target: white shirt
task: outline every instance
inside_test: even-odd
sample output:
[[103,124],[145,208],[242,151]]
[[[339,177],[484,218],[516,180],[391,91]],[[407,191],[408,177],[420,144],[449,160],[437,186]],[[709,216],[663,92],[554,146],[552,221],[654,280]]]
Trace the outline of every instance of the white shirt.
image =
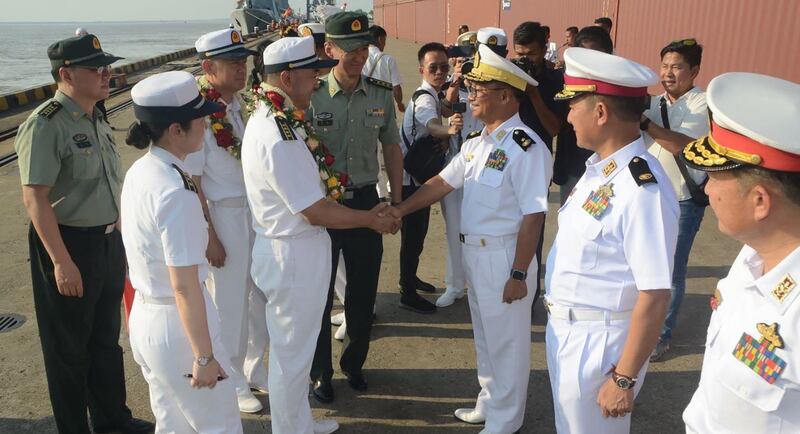
[[[186,158],[186,164],[191,175],[202,177],[201,186],[206,199],[210,201],[218,201],[226,198],[241,197],[245,196],[245,190],[241,162],[228,153],[228,151],[218,145],[209,124],[204,135],[204,144],[202,150],[189,154]],[[234,135],[241,140],[244,134],[244,124],[241,114],[241,106],[238,98],[234,98],[232,103],[226,105],[226,120],[231,123]]]
[[363,75],[367,76],[390,83],[394,86],[398,86],[402,84],[402,80],[399,68],[394,57],[379,50],[377,46],[370,45],[368,58],[362,70]]
[[558,61],[558,48],[556,42],[548,42],[545,56],[545,60],[546,60],[554,64]]
[[[503,236],[517,234],[524,216],[547,211],[548,188],[552,173],[551,156],[543,141],[521,121],[519,114],[514,114],[489,135],[485,127],[480,136],[465,141],[461,150],[438,176],[455,189],[463,188],[463,199],[461,213],[461,233],[468,235]],[[489,157],[501,152],[508,158],[503,168],[484,167]],[[533,143],[525,151],[513,138],[515,130],[523,131]]]
[[[250,117],[244,136],[242,150],[242,163],[248,203],[253,214],[253,228],[257,235],[273,238],[295,236],[320,230],[320,228],[312,225],[302,216],[301,212],[319,200],[324,198],[326,194],[317,165],[305,142],[303,131],[293,130],[298,139],[284,141],[274,115],[265,106],[259,106]],[[287,96],[286,104],[291,103]]]
[[[759,433],[784,434],[800,432],[800,296],[800,247],[766,274],[763,273],[763,261],[751,247],[745,245],[731,267],[728,275],[717,284],[721,298],[711,316],[699,386],[683,415],[687,428],[698,433]],[[758,323],[778,324],[777,331],[783,342],[783,349],[759,344],[763,334],[757,328]],[[750,337],[754,346],[750,353],[757,361],[751,369],[735,353]],[[771,380],[769,372],[757,373],[766,361],[763,357],[770,359],[778,366],[783,364],[783,370]]]
[[[401,149],[404,157],[408,151],[405,140],[412,144],[414,140],[430,135],[427,128],[427,123],[434,119],[441,119],[439,108],[440,101],[438,95],[438,91],[431,85],[423,80],[420,86],[416,90],[426,90],[430,94],[422,94],[415,100],[411,99],[403,116],[403,120],[401,129]],[[411,185],[412,179],[408,173],[404,171],[403,180],[403,185]],[[412,126],[416,126],[415,135],[412,135]],[[413,185],[418,185],[415,180]],[[406,139],[402,139],[403,135]]]
[[208,241],[208,226],[204,218],[198,194],[189,189],[178,169],[186,173],[186,165],[171,153],[157,146],[151,146],[149,152],[135,162],[126,173],[121,196],[122,235],[126,253],[131,284],[138,291],[147,296],[162,298],[173,297],[174,292],[169,279],[168,267],[198,266],[198,282],[204,282],[209,268],[205,254]]
[[[708,116],[705,92],[695,86],[672,104],[666,96],[666,93],[658,97],[651,98],[650,108],[643,113],[653,122],[663,127],[660,106],[660,98],[665,98],[667,102],[667,109],[670,125],[670,129],[695,139],[708,134],[709,130]],[[649,152],[657,158],[663,167],[680,201],[690,199],[691,195],[672,153],[657,143],[647,133],[643,133],[645,144]],[[698,186],[706,179],[706,173],[692,168],[686,168]]]
[[[616,311],[628,311],[633,309],[640,290],[671,289],[673,262],[677,239],[679,208],[674,192],[665,182],[667,177],[658,161],[646,152],[642,139],[637,139],[603,160],[595,153],[586,162],[587,170],[559,211],[557,235],[548,256],[545,281],[548,299],[560,305]],[[592,193],[605,184],[610,184],[613,191],[608,208],[597,218],[584,209],[584,204]],[[657,182],[638,185],[628,165],[634,158],[644,159]]]

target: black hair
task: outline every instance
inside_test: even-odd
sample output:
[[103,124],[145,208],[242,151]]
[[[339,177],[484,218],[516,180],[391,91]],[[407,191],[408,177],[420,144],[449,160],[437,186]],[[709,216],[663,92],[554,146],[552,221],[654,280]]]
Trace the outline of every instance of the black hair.
[[513,43],[519,45],[528,45],[534,43],[543,48],[546,46],[546,36],[543,28],[538,22],[526,21],[517,26],[513,33]]
[[383,27],[376,25],[374,25],[369,28],[369,32],[372,37],[377,40],[378,38],[387,36],[387,33]]
[[268,40],[258,44],[256,49],[257,53],[253,58],[253,67],[250,74],[251,86],[255,86],[260,84],[264,77],[263,70],[263,54],[265,50],[272,42]]
[[667,53],[673,52],[681,55],[684,60],[688,63],[690,67],[701,66],[703,48],[694,38],[690,38],[671,42],[662,49],[660,55],[662,60]]
[[[160,140],[173,123],[156,123],[136,121],[130,125],[125,140],[128,145],[133,146],[138,149],[146,149],[151,143],[155,143]],[[186,131],[191,127],[191,120],[177,123]]]
[[[465,33],[469,31],[469,26],[465,24],[463,24],[459,26],[459,33]],[[463,29],[465,29],[464,31],[460,31]]]
[[610,32],[611,27],[612,29],[613,24],[612,20],[608,17],[599,17],[594,20],[594,23],[603,27],[607,27]]
[[574,26],[571,26],[564,29],[568,32],[575,34],[577,34],[579,30],[578,27]]
[[591,95],[603,102],[608,106],[615,117],[624,122],[639,122],[645,109],[645,103],[646,97],[630,97],[593,94]]
[[546,25],[541,26],[542,29],[546,35],[549,35],[551,31],[550,27]]
[[581,29],[580,30],[574,39],[573,43],[575,47],[581,47],[585,44],[593,45],[592,49],[604,52],[608,54],[613,54],[613,43],[608,33],[600,27],[594,26],[588,26]]
[[423,45],[418,51],[418,59],[420,66],[425,56],[429,52],[440,51],[446,54],[447,50],[443,44],[436,42],[431,42]]
[[746,165],[732,170],[732,174],[739,180],[749,186],[761,182],[765,182],[779,189],[786,198],[796,206],[800,206],[800,172],[788,172],[772,170],[756,166]]

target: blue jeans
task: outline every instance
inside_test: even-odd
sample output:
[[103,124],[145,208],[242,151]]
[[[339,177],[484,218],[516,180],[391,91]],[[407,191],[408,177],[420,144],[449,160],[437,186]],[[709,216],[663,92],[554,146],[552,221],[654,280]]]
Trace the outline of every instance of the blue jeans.
[[691,199],[679,201],[680,211],[677,244],[674,259],[674,265],[672,277],[671,300],[660,338],[663,341],[669,341],[672,336],[672,330],[675,326],[679,309],[685,293],[688,262],[691,248],[704,216],[705,208],[697,205]]

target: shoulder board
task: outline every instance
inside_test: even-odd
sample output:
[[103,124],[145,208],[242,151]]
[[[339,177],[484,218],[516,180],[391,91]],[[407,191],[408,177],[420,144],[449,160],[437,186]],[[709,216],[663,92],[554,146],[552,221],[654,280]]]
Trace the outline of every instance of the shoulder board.
[[368,83],[384,88],[388,90],[393,90],[393,87],[391,83],[381,80],[376,79],[371,77],[367,77],[366,79]]
[[283,140],[297,140],[297,136],[289,123],[285,118],[278,116],[274,116],[275,121],[278,127],[280,133]]
[[44,106],[38,113],[38,115],[42,116],[48,119],[52,118],[56,113],[62,109],[62,104],[56,100],[52,100]]
[[657,180],[651,171],[648,164],[645,159],[638,157],[634,157],[628,165],[629,170],[637,185],[640,186],[652,183],[657,184]]
[[184,184],[184,188],[190,191],[197,193],[198,191],[196,186],[192,178],[186,173],[180,169],[177,165],[173,163],[172,166],[180,175]]
[[467,140],[480,136],[482,129],[480,129],[471,132],[467,134],[466,138]]
[[512,135],[513,140],[524,150],[522,151],[527,151],[530,146],[535,143],[533,139],[523,130],[519,129],[515,129]]

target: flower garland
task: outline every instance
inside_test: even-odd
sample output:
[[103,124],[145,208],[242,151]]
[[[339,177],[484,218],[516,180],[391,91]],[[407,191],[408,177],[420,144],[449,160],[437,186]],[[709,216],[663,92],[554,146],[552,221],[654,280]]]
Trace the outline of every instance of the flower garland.
[[221,99],[222,94],[212,86],[203,75],[197,79],[200,95],[208,101],[216,102],[222,106],[222,111],[213,113],[208,116],[210,126],[218,146],[226,150],[232,156],[238,160],[241,160],[241,141],[233,132],[233,127],[231,123],[226,120],[227,106]]
[[305,112],[290,106],[284,106],[286,98],[279,89],[264,83],[255,84],[245,100],[251,113],[255,109],[256,102],[260,102],[270,109],[274,114],[287,120],[291,127],[299,132],[317,164],[321,180],[325,187],[328,199],[340,202],[344,199],[344,193],[348,180],[347,173],[335,171],[333,167],[335,159],[326,146],[320,142],[320,137],[314,132],[311,122],[305,120]]

